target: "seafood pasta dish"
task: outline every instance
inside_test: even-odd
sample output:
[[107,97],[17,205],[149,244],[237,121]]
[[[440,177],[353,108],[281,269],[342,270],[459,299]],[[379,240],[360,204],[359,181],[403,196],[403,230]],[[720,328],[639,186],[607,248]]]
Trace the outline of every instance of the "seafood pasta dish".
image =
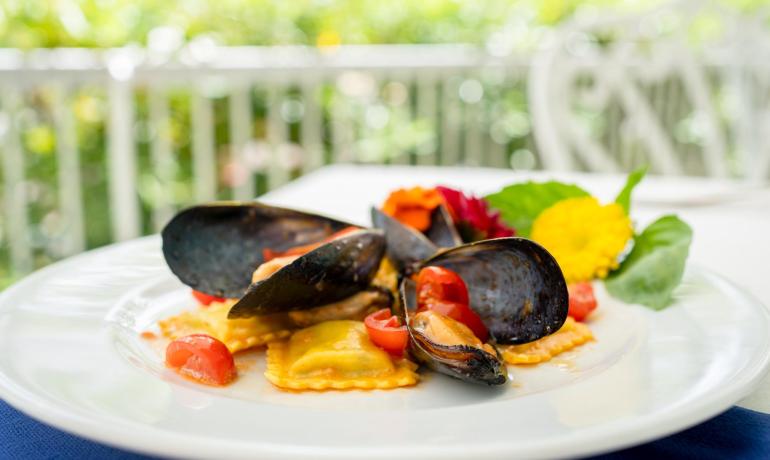
[[[598,307],[593,286],[603,282],[609,294],[624,301],[656,309],[664,308],[681,278],[691,234],[689,227],[675,216],[665,216],[644,229],[636,229],[630,215],[630,194],[644,174],[644,170],[632,173],[614,203],[603,204],[578,186],[553,182],[513,184],[483,198],[449,187],[395,189],[384,202],[372,207],[369,227],[307,212],[254,202],[211,202],[180,211],[162,231],[164,257],[173,274],[191,289],[190,306],[179,314],[161,319],[157,325],[164,344],[166,366],[187,378],[206,385],[226,385],[238,378],[238,358],[246,350],[265,352],[265,378],[279,389],[293,391],[391,389],[416,386],[427,372],[435,372],[476,385],[499,386],[515,380],[518,367],[539,365],[562,353],[591,352],[583,345],[596,339],[590,327]],[[668,259],[665,279],[656,279],[658,270],[650,270],[656,253],[671,248],[655,234],[677,232],[686,242],[682,255]]]

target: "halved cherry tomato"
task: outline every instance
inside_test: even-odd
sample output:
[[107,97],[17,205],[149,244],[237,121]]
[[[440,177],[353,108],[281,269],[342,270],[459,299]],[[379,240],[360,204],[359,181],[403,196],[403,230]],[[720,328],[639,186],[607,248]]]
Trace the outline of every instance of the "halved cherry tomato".
[[569,306],[568,315],[572,317],[577,321],[583,321],[597,306],[597,302],[595,297],[593,288],[590,282],[581,282],[568,285],[569,301]]
[[420,270],[417,277],[417,295],[418,305],[426,303],[430,299],[443,300],[465,304],[469,304],[468,290],[462,278],[456,273],[446,268],[433,266],[429,266]]
[[408,343],[408,332],[406,326],[402,325],[398,317],[392,315],[390,309],[385,308],[371,314],[366,317],[364,321],[367,331],[372,342],[389,353],[397,356],[401,356],[406,348]]
[[467,287],[461,277],[456,273],[446,268],[430,266],[421,269],[417,276],[417,293],[418,311],[429,310],[446,315],[468,326],[481,341],[485,342],[489,337],[488,331],[481,319],[469,306],[469,297]]
[[225,298],[211,295],[198,291],[192,289],[192,295],[198,300],[201,305],[207,306],[214,302],[222,302],[226,300]]
[[263,248],[263,261],[266,262],[276,258],[297,255],[302,255],[315,249],[328,242],[358,230],[358,227],[348,226],[337,232],[318,242],[293,247],[283,251],[274,251],[269,248]]
[[222,342],[210,336],[203,334],[194,334],[185,336],[171,342],[166,349],[166,365],[182,375],[209,385],[225,385],[233,380],[237,374],[232,354]]

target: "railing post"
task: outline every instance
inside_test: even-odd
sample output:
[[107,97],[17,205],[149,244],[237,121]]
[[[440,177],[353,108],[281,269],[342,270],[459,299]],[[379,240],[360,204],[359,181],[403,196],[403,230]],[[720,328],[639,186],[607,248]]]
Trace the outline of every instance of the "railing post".
[[201,92],[200,88],[193,88],[191,106],[192,148],[192,161],[194,189],[194,198],[196,202],[201,202],[214,200],[216,196],[217,172],[217,166],[215,156],[214,123],[212,101]]
[[30,272],[33,268],[33,255],[31,246],[28,215],[26,185],[24,180],[25,172],[25,162],[17,128],[17,120],[15,115],[20,103],[19,89],[5,88],[2,93],[2,115],[5,129],[1,139],[4,191],[4,214],[7,231],[12,273],[17,276]]
[[281,105],[283,101],[285,90],[283,86],[278,84],[273,84],[268,87],[267,94],[268,106],[267,119],[267,140],[270,150],[270,158],[268,166],[268,190],[274,189],[288,182],[290,175],[289,166],[290,162],[286,155],[291,153],[287,150],[288,127],[281,114]]
[[323,166],[324,162],[324,150],[322,137],[323,129],[322,123],[323,123],[321,107],[318,101],[321,80],[307,79],[302,82],[302,97],[304,109],[303,117],[301,127],[301,143],[304,155],[303,162],[303,172],[305,173]]
[[460,114],[459,99],[457,93],[458,88],[453,78],[445,78],[442,85],[441,126],[440,156],[442,165],[454,165],[458,164],[460,157],[460,152],[459,148],[460,140]]
[[114,241],[122,241],[137,237],[141,234],[139,204],[136,189],[137,181],[135,151],[133,131],[134,127],[134,109],[132,89],[129,81],[111,80],[108,89],[109,116],[108,133],[108,175],[112,232]]
[[163,227],[174,214],[174,207],[169,195],[171,189],[170,185],[174,178],[175,168],[170,136],[170,122],[169,103],[165,89],[156,85],[149,87],[148,96],[148,106],[150,127],[152,131],[150,155],[155,178],[158,182],[161,193],[151,198],[158,201],[152,202],[152,223],[154,231],[160,231]]
[[[417,93],[416,106],[416,112],[417,118],[427,120],[431,131],[434,135],[438,135],[437,112],[437,93],[436,80],[434,76],[426,72],[418,72],[416,78],[416,89]],[[434,138],[433,142],[428,151],[417,152],[416,163],[424,165],[435,165],[437,161],[437,139]]]
[[232,195],[235,200],[251,200],[255,198],[254,176],[251,165],[246,157],[246,150],[248,142],[252,139],[252,119],[251,96],[251,86],[245,83],[236,83],[231,91],[229,104],[230,154],[231,173],[234,177],[230,179],[236,182],[231,184],[232,190]]
[[59,195],[59,210],[66,225],[65,241],[62,246],[62,254],[67,255],[79,253],[85,249],[86,243],[84,224],[83,202],[79,155],[74,114],[71,108],[69,93],[66,88],[60,85],[53,89],[52,96],[53,115],[56,137],[56,148],[58,165],[57,170],[57,175]]
[[348,163],[354,161],[353,148],[353,131],[350,123],[348,110],[350,105],[346,98],[335,85],[335,92],[331,101],[329,126],[331,143],[331,155],[332,163]]
[[[483,95],[483,89],[479,80],[475,78],[466,76],[466,78],[459,88],[461,97],[464,105],[464,152],[463,165],[480,166],[484,165],[484,153],[482,147],[482,140],[480,126],[481,106]],[[464,95],[463,90],[466,89],[466,94],[472,91],[465,88],[471,88],[477,92],[479,87],[482,95],[477,98],[475,93],[471,95]]]

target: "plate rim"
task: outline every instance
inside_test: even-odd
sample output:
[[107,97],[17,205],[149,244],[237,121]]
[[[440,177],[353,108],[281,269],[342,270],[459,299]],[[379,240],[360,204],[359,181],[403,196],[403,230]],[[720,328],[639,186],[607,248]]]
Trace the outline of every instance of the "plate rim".
[[[36,396],[35,392],[24,388],[0,370],[0,398],[12,407],[38,421],[87,440],[138,453],[175,457],[204,458],[215,453],[219,458],[239,458],[258,455],[273,458],[388,458],[396,456],[403,458],[463,458],[470,448],[476,456],[505,457],[513,454],[533,458],[563,456],[566,451],[570,457],[600,454],[651,441],[686,429],[722,413],[758,387],[763,377],[770,372],[770,340],[766,340],[763,353],[718,392],[688,402],[676,411],[663,417],[657,413],[638,416],[609,425],[604,424],[566,435],[557,440],[537,441],[522,445],[500,442],[484,445],[461,443],[448,446],[409,446],[405,448],[305,446],[272,443],[268,441],[249,442],[220,439],[201,439],[145,424],[116,419],[104,424],[103,418],[93,419],[76,408],[69,410],[61,405],[55,405]],[[122,246],[146,244],[159,239],[159,235],[151,235],[101,247],[62,260],[31,273],[0,293],[0,307],[6,299],[36,280],[67,265]],[[751,293],[712,269],[689,263],[686,270],[699,272],[720,285],[720,291],[736,295],[744,302],[752,304],[770,329],[770,309]]]

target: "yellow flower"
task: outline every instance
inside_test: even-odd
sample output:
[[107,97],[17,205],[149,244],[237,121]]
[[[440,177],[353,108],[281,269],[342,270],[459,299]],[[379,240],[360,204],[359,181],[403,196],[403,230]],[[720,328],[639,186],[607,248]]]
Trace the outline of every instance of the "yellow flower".
[[595,278],[605,278],[610,271],[618,267],[618,258],[632,236],[633,232],[630,220],[621,206],[615,203],[603,206],[593,197],[581,197],[562,200],[544,211],[537,217],[532,226],[531,238],[542,245],[553,254],[560,266],[568,283],[586,281]]

